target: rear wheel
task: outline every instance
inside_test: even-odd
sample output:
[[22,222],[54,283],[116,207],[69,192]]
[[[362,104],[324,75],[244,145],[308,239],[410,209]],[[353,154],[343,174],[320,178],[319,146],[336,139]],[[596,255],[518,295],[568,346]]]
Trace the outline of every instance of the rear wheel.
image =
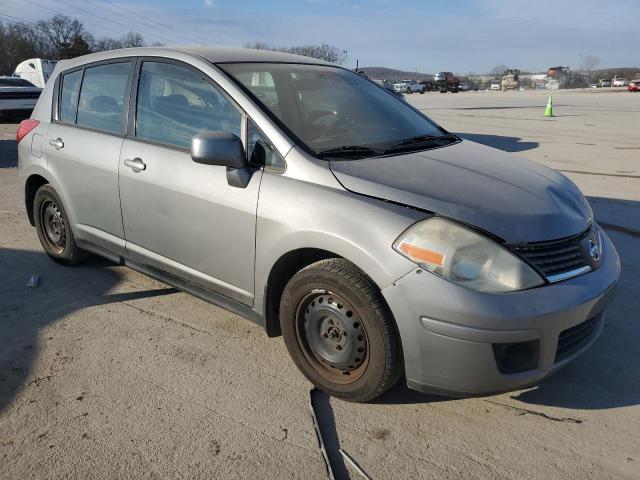
[[35,195],[33,209],[36,229],[41,243],[45,251],[54,261],[66,265],[73,265],[86,259],[89,254],[77,246],[66,212],[56,192],[49,184],[40,187]]
[[281,327],[285,343],[296,365],[309,380],[328,394],[352,401],[364,402],[375,398],[395,384],[402,373],[401,349],[398,335],[391,315],[375,285],[362,271],[344,259],[329,259],[312,264],[294,275],[288,283],[281,299],[280,316]]

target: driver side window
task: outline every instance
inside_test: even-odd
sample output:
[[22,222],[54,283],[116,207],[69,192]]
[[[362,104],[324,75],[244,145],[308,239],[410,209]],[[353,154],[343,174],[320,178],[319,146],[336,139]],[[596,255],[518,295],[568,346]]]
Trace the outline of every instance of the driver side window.
[[203,131],[226,131],[241,137],[242,115],[225,96],[209,83],[203,76],[188,68],[173,64],[156,62],[144,62],[140,72],[136,112],[136,137],[183,148],[189,148],[192,136]]

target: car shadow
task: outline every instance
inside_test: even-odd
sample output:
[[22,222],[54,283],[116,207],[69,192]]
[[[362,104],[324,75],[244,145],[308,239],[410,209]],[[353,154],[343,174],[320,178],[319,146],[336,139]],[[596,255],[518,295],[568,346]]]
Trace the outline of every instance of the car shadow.
[[[640,302],[640,235],[640,202],[598,197],[588,197],[596,218],[613,242],[621,259],[622,272],[615,299],[607,310],[603,333],[594,345],[568,365],[533,388],[511,393],[511,398],[530,405],[538,405],[587,410],[620,408],[640,404]],[[376,403],[393,404],[431,403],[435,401],[452,401],[456,399],[421,394],[408,389],[403,380],[378,399]]]
[[17,145],[15,140],[0,140],[0,168],[15,168],[17,165]]
[[[175,293],[176,289],[170,288],[110,294],[109,291],[121,281],[121,274],[111,262],[95,257],[82,264],[72,268],[60,266],[47,257],[43,252],[0,248],[0,355],[0,413],[11,404],[20,390],[28,386],[47,380],[46,372],[37,377],[31,372],[41,344],[57,340],[46,331],[48,326],[63,319],[69,314],[88,307]],[[36,288],[26,287],[32,275],[38,275],[39,280]]]
[[502,150],[508,152],[518,152],[530,150],[537,148],[540,144],[537,142],[526,142],[521,139],[522,138],[516,137],[468,133],[457,133],[455,134],[464,139]]

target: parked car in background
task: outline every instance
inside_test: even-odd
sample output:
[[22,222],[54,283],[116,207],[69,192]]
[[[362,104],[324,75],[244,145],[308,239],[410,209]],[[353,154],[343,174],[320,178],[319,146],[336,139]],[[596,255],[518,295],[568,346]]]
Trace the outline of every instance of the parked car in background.
[[532,386],[587,350],[601,334],[620,273],[620,262],[612,241],[596,222],[588,202],[571,179],[547,167],[464,139],[443,129],[418,110],[353,71],[308,57],[247,49],[192,47],[122,49],[74,58],[57,67],[29,120],[22,121],[17,133],[18,169],[28,217],[48,257],[64,266],[80,263],[91,251],[258,322],[273,337],[281,334],[293,361],[310,382],[330,394],[353,402],[377,398],[403,377],[414,390],[458,396],[486,394]]
[[417,93],[424,94],[427,89],[426,85],[424,83],[417,81],[411,81],[413,82],[408,85],[407,93]]
[[623,87],[628,86],[629,82],[624,78],[616,78],[612,79],[612,86],[615,87]]
[[384,79],[372,79],[372,82],[373,81],[400,98],[404,98],[403,94],[396,91],[394,87],[394,85],[391,81]]
[[501,84],[496,82],[492,82],[494,83],[491,83],[490,88],[491,91],[500,91],[501,89]]
[[632,80],[633,81],[629,82],[628,89],[630,92],[639,92],[640,90],[640,80]]
[[468,84],[469,83],[463,82],[462,81],[459,85],[459,90],[464,91],[468,91],[470,88]]
[[405,80],[398,82],[394,83],[394,90],[398,93],[407,93],[410,80]]
[[404,93],[408,94],[415,93],[424,93],[426,90],[426,85],[416,80],[404,80],[395,84],[394,85],[394,90],[398,93]]
[[598,83],[600,88],[607,88],[612,86],[611,80],[601,79]]
[[4,76],[0,78],[0,116],[7,117],[11,117],[28,116],[34,108],[41,93],[42,89],[21,78]]
[[17,76],[28,81],[39,88],[43,88],[53,72],[58,61],[38,58],[33,58],[21,62],[15,69],[12,76]]

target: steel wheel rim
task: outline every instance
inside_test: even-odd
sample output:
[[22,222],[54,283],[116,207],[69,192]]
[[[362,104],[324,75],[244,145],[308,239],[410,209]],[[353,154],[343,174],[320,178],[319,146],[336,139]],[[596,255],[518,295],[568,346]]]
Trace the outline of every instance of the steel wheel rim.
[[345,384],[353,383],[362,377],[369,363],[369,343],[365,328],[355,309],[341,296],[326,290],[313,290],[305,295],[300,301],[296,309],[296,337],[305,357],[312,368],[324,378],[336,383]]
[[64,250],[66,246],[66,226],[64,222],[60,208],[55,202],[48,200],[41,204],[40,213],[40,221],[42,228],[44,238],[47,244],[52,251],[57,254],[61,254]]

